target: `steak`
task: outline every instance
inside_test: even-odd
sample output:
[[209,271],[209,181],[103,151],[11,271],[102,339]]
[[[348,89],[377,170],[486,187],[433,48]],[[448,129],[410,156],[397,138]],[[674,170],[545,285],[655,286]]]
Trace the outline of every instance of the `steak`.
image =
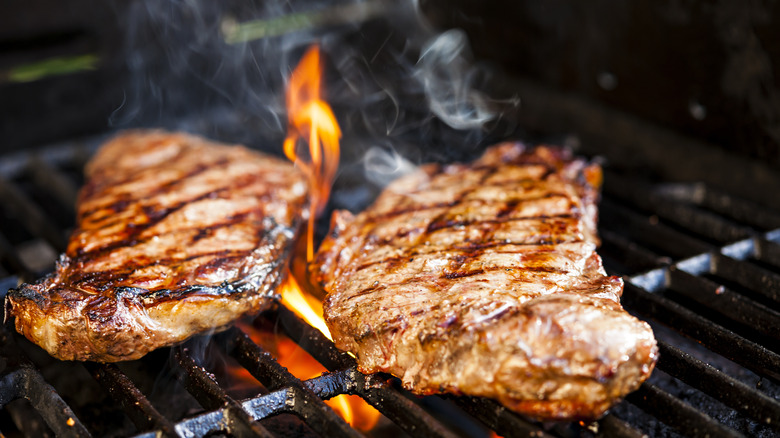
[[571,156],[566,149],[544,146],[529,148],[517,143],[505,143],[491,148],[474,164],[427,165],[389,185],[370,208],[355,216],[342,210],[333,214],[331,230],[319,249],[312,267],[312,280],[327,292],[323,312],[337,348],[354,353],[362,373],[388,372],[402,379],[404,387],[418,394],[449,393],[495,398],[511,410],[542,420],[596,419],[649,376],[659,355],[650,326],[628,314],[620,305],[623,283],[619,277],[607,276],[597,253],[597,204],[602,173],[599,166]]
[[128,131],[107,142],[85,168],[86,182],[79,195],[76,227],[54,273],[34,284],[24,284],[8,293],[6,316],[14,316],[16,329],[58,359],[109,362],[136,359],[159,347],[175,344],[193,335],[221,328],[247,313],[258,312],[271,303],[300,224],[308,217],[306,180],[289,162],[235,146],[221,145],[191,135],[158,131]]

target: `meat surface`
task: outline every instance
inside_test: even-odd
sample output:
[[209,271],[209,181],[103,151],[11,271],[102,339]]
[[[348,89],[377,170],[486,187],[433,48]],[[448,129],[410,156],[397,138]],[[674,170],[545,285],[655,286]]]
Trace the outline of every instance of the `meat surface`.
[[86,182],[80,193],[77,208],[77,225],[54,273],[34,284],[24,284],[7,294],[6,317],[13,314],[18,331],[59,359],[109,362],[136,359],[157,348],[174,344],[200,333],[224,327],[246,313],[260,311],[272,301],[299,225],[307,218],[307,181],[287,161],[253,152],[243,147],[217,144],[195,136],[157,131],[130,131],[117,136],[102,147],[86,168]]
[[540,419],[568,420],[596,418],[649,377],[658,355],[652,328],[625,312],[619,303],[623,285],[621,278],[607,276],[597,253],[597,203],[601,181],[601,167],[573,157],[564,149],[542,146],[531,148],[513,142],[492,147],[474,164],[428,165],[388,186],[369,209],[355,216],[347,212],[335,212],[330,233],[321,246],[312,265],[312,279],[328,292],[324,307],[326,321],[338,348],[355,353],[361,371],[368,373],[383,371],[400,377],[405,387],[418,394],[446,392],[494,398],[512,410]]

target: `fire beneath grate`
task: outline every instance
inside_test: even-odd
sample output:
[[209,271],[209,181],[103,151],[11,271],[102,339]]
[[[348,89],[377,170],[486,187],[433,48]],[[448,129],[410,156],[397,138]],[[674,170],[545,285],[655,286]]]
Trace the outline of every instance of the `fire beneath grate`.
[[[627,276],[623,303],[628,310],[654,325],[662,356],[653,377],[604,418],[592,424],[537,423],[518,416],[490,400],[451,396],[416,397],[404,391],[391,375],[361,375],[352,357],[336,350],[329,340],[281,304],[250,322],[173,348],[159,350],[138,361],[108,365],[56,361],[15,333],[8,324],[3,328],[0,361],[0,430],[3,436],[363,436],[323,402],[343,393],[359,396],[383,414],[376,427],[365,433],[370,436],[454,437],[459,436],[772,436],[780,432],[780,213],[699,183],[662,184],[607,166],[601,213],[602,256],[610,273]],[[84,162],[103,139],[58,145],[34,155],[23,153],[0,160],[0,292],[51,271],[56,255],[64,250]],[[288,338],[329,371],[316,377],[295,376],[279,362],[276,352],[253,341],[246,327]],[[349,170],[335,186],[334,200],[345,199],[354,188]],[[260,383],[248,387],[230,376],[233,369],[244,370]]]

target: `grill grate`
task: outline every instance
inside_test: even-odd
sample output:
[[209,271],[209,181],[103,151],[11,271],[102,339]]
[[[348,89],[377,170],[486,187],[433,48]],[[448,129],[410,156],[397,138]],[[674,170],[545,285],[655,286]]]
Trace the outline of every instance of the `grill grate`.
[[[602,254],[608,271],[628,276],[622,304],[629,310],[652,323],[659,341],[661,357],[653,377],[604,418],[593,424],[538,424],[515,414],[490,400],[455,396],[414,397],[400,388],[397,380],[385,374],[366,376],[358,372],[353,358],[337,350],[329,340],[281,304],[258,317],[279,329],[327,369],[327,373],[304,381],[297,378],[238,327],[137,361],[146,372],[130,372],[127,365],[80,364],[132,425],[120,434],[142,436],[277,436],[280,432],[268,421],[290,413],[301,425],[294,430],[302,436],[361,436],[322,401],[340,394],[358,395],[388,418],[390,434],[423,437],[490,436],[489,429],[503,436],[771,436],[780,431],[780,357],[777,328],[780,314],[780,215],[772,210],[701,184],[654,184],[645,179],[608,169],[601,211]],[[24,153],[0,160],[0,204],[0,293],[51,270],[56,254],[64,250],[80,176],[78,171],[103,138],[57,146],[33,156]],[[50,371],[60,366],[5,325],[0,360],[0,431],[5,436],[53,435],[86,437],[115,434],[110,425],[97,429],[88,411],[73,404],[73,397],[51,383]],[[202,359],[204,347],[211,354],[237,362],[263,385],[251,398],[237,400],[219,380],[219,367]],[[196,408],[176,416],[155,396],[156,377],[166,368]]]

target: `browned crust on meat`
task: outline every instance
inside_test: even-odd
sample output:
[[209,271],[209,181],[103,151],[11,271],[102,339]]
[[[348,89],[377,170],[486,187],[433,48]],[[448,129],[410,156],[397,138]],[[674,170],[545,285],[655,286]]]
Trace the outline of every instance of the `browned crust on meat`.
[[598,166],[572,157],[566,149],[542,146],[530,149],[516,143],[506,143],[489,149],[483,157],[471,165],[426,166],[388,186],[370,208],[356,216],[344,211],[334,214],[331,232],[318,250],[311,276],[328,292],[323,311],[337,347],[354,353],[363,372],[389,372],[401,378],[405,387],[419,394],[446,392],[494,398],[513,410],[540,419],[595,419],[649,376],[658,354],[651,328],[623,310],[619,301],[623,286],[621,278],[606,276],[597,252],[596,207],[602,172]]
[[191,336],[228,325],[243,314],[260,311],[271,303],[297,229],[306,215],[306,181],[287,161],[254,152],[240,146],[227,146],[186,134],[157,131],[128,131],[111,140],[99,150],[86,169],[87,182],[80,192],[77,211],[77,225],[54,273],[34,284],[26,284],[8,292],[6,316],[14,315],[17,330],[59,359],[109,362],[136,359],[157,348],[181,342]]

